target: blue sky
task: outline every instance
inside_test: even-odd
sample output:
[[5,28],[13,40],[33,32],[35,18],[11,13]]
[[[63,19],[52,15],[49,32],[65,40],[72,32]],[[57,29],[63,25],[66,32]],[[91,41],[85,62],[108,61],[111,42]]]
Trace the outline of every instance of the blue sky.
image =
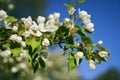
[[[119,69],[120,71],[120,64],[118,63],[120,60],[120,42],[119,44],[120,38],[120,33],[119,35],[120,28],[119,23],[120,25],[120,0],[85,0],[87,1],[79,5],[79,8],[82,10],[86,10],[88,13],[92,15],[92,21],[95,25],[95,30],[93,34],[91,35],[93,42],[96,42],[100,40],[103,40],[103,46],[107,48],[110,52],[111,53],[111,57],[108,58],[108,63],[103,63],[99,65],[98,64],[96,70],[93,71],[88,68],[88,65],[86,61],[84,60],[80,66],[80,74],[85,77],[89,79],[89,80],[93,78],[99,74],[100,74],[106,70],[111,67],[115,67]],[[59,12],[61,13],[61,21],[66,17],[68,17],[67,10],[65,6],[64,7],[64,2],[68,2],[71,0],[50,0],[49,3],[48,8],[46,10],[46,15],[49,15],[50,13]]]

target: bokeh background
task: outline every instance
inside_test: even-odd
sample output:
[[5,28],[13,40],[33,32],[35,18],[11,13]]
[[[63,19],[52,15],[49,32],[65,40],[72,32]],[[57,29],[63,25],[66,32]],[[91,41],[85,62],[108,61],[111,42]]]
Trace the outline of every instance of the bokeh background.
[[[41,73],[42,77],[48,77],[44,80],[115,80],[120,80],[120,62],[119,64],[120,58],[120,35],[120,12],[120,0],[86,0],[85,2],[78,5],[78,9],[79,8],[88,12],[92,17],[91,16],[92,21],[95,25],[95,30],[92,35],[90,35],[94,43],[95,43],[100,40],[103,40],[103,46],[107,48],[110,51],[111,55],[108,59],[108,62],[106,63],[103,62],[102,64],[96,66],[98,67],[94,70],[90,70],[88,66],[87,61],[84,59],[81,65],[77,67],[77,70],[78,72],[75,71],[76,75],[67,75],[72,77],[68,78],[68,79],[57,78],[62,76],[60,74],[66,73],[67,74],[64,70],[63,72],[64,69],[66,70],[66,64],[61,62],[66,62],[64,61],[59,61],[55,63],[64,64],[64,65],[60,66],[59,69],[55,68],[52,68],[53,74],[50,75],[49,70],[45,73],[44,71],[40,70],[36,75],[40,75],[38,73]],[[60,22],[61,20],[62,22],[65,17],[69,17],[67,11],[66,7],[64,5],[65,2],[69,2],[72,0],[0,0],[0,9],[3,9],[7,11],[9,15],[15,16],[15,17],[19,18],[23,17],[32,16],[34,20],[35,19],[40,15],[48,17],[47,16],[50,14],[56,12],[60,12],[61,14]],[[7,70],[2,68],[5,66],[9,66],[4,64],[7,64],[11,62],[5,63],[0,62],[0,78],[3,80],[16,80],[16,78],[14,79],[10,79],[11,78],[18,74],[12,75],[12,73],[8,71],[10,71],[11,70],[5,71]],[[60,57],[60,52],[62,52],[62,51],[56,44],[55,46],[51,46],[49,49],[50,53],[52,53],[53,56],[58,54]],[[55,71],[60,72],[62,72],[57,75],[54,75],[57,73],[54,74]],[[9,79],[5,79],[4,78],[5,76],[9,76]],[[31,74],[34,79],[35,74],[32,74],[31,72]],[[43,80],[38,77],[36,80]],[[31,77],[27,74],[29,73],[26,73],[28,77]],[[23,78],[23,80],[27,80],[26,78]],[[61,60],[65,59],[64,58],[63,56]],[[64,66],[65,68],[62,69],[62,66]],[[33,78],[29,78],[28,80],[29,80]],[[9,70],[11,66],[8,68]],[[12,65],[13,64],[8,64],[11,65]],[[43,72],[44,74],[44,75],[42,74]],[[56,57],[56,59],[55,62],[57,59]],[[1,58],[0,61],[2,60]]]

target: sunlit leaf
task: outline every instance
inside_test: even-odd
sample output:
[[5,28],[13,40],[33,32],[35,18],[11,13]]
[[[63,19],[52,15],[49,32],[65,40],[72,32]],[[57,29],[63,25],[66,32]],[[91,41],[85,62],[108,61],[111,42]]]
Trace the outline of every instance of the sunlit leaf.
[[76,67],[75,62],[75,58],[71,55],[69,55],[68,58],[68,71],[74,70]]
[[78,0],[78,3],[82,3],[86,0]]
[[39,41],[41,40],[36,40],[36,38],[31,38],[27,40],[27,45],[30,45],[32,47],[32,51],[36,50],[35,49],[35,48],[39,47],[41,42]]
[[64,3],[64,4],[67,8],[72,7],[75,5],[72,3]]
[[18,19],[12,16],[8,16],[6,19],[7,23],[10,23],[18,21],[16,20]]

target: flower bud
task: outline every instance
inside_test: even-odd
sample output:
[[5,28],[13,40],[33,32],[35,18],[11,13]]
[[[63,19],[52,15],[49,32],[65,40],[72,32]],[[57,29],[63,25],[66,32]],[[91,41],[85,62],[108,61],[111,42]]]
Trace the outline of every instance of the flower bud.
[[69,15],[73,15],[76,10],[74,7],[70,7],[69,9],[68,7],[68,11]]
[[60,17],[60,13],[54,13],[54,18],[57,19]]
[[83,52],[77,52],[75,55],[76,58],[77,56],[80,60],[84,55]]
[[64,21],[64,23],[66,23],[70,22],[70,19],[69,18],[65,18]]
[[98,53],[100,57],[107,57],[108,56],[108,52],[104,51],[101,51]]
[[96,63],[92,60],[90,60],[88,61],[90,69],[94,70],[96,67],[94,63]]
[[49,46],[50,44],[49,40],[46,38],[42,41],[42,45],[45,46]]
[[101,40],[96,43],[99,45],[103,44],[103,41]]

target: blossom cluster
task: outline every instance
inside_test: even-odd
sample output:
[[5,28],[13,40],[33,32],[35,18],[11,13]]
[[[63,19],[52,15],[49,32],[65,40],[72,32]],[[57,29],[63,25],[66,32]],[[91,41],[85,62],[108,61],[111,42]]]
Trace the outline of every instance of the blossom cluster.
[[[68,10],[68,12],[70,16],[70,18],[66,18],[62,21],[64,22],[59,22],[60,15],[61,14],[56,12],[53,14],[51,14],[46,18],[42,16],[38,16],[36,21],[32,20],[33,19],[29,16],[26,18],[21,18],[21,20],[17,20],[16,18],[12,17],[9,18],[9,17],[5,11],[4,10],[0,10],[0,22],[1,24],[2,22],[3,26],[0,24],[0,29],[1,27],[7,30],[13,31],[9,34],[8,39],[8,45],[6,46],[10,46],[4,49],[5,50],[0,49],[0,55],[3,56],[7,56],[14,53],[14,54],[18,55],[16,51],[20,51],[20,55],[27,56],[25,57],[34,59],[31,55],[32,52],[38,53],[39,56],[35,59],[37,62],[39,61],[38,59],[42,60],[42,67],[44,67],[43,62],[44,64],[44,60],[40,57],[43,57],[42,51],[45,51],[46,47],[56,44],[56,43],[60,45],[60,47],[64,49],[64,51],[71,50],[70,55],[69,53],[70,57],[69,60],[73,59],[77,63],[70,63],[69,67],[74,64],[77,65],[79,65],[81,60],[85,56],[91,69],[95,69],[96,68],[95,64],[100,62],[103,60],[107,61],[106,60],[106,57],[109,56],[109,52],[104,48],[101,46],[103,42],[101,40],[94,44],[92,42],[88,35],[87,37],[86,31],[92,33],[95,29],[94,30],[94,25],[91,21],[91,15],[90,15],[85,11],[78,9],[78,17],[77,18],[79,22],[79,24],[76,23],[75,20],[76,13],[75,13],[77,10],[73,7],[69,7]],[[12,44],[10,42],[17,43],[20,45],[20,49],[19,47],[15,48],[10,48]],[[75,40],[75,37],[79,34],[81,38],[79,40]],[[63,47],[61,47],[61,42],[65,43],[67,45]],[[11,68],[12,72],[16,72],[16,70],[15,68]],[[99,48],[99,50],[95,50],[94,47],[95,46]],[[0,48],[1,46],[3,47],[1,43],[0,44]],[[16,45],[17,44],[13,45],[16,46]],[[41,52],[42,56],[40,54]],[[81,24],[80,26],[78,25]],[[65,52],[68,53],[70,52]],[[75,58],[70,58],[73,57]],[[0,35],[2,35],[1,33]],[[71,62],[70,60],[69,62]],[[81,40],[83,41],[80,41]],[[7,45],[7,42],[6,43]]]

